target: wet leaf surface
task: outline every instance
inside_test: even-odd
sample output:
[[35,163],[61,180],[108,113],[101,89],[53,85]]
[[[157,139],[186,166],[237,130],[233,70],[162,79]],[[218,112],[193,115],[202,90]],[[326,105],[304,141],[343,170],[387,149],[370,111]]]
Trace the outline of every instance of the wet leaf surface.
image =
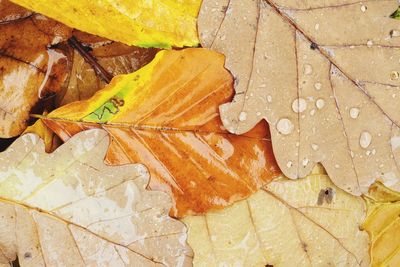
[[38,0],[34,1],[24,0],[11,0],[22,6],[58,20],[74,28],[90,33],[130,45],[145,47],[171,47],[196,46],[198,42],[196,27],[196,19],[201,2],[200,0],[192,0],[170,1],[166,0],[156,1],[147,1],[143,0],[131,1],[130,0],[108,1],[73,0],[60,2],[56,0]]
[[53,96],[63,90],[69,74],[69,64],[66,50],[53,47],[71,35],[71,29],[41,15],[34,14],[7,1],[0,1],[0,8],[0,119],[0,137],[5,138],[13,137],[21,134],[26,127],[31,110],[41,111],[46,106],[53,106]]
[[400,22],[389,16],[398,8],[398,2],[393,0],[356,2],[348,0],[316,1],[262,0],[231,1],[227,0],[205,0],[202,4],[198,22],[199,33],[202,45],[225,54],[227,58],[225,66],[234,74],[236,95],[232,102],[220,106],[223,125],[232,133],[241,134],[247,132],[263,119],[269,122],[275,157],[285,175],[293,179],[306,176],[317,162],[321,162],[335,185],[356,196],[367,192],[370,185],[377,179],[392,189],[400,190],[399,152],[400,112],[399,100],[400,72],[399,64]]
[[172,201],[165,193],[147,191],[145,188],[149,179],[148,171],[141,165],[107,166],[103,161],[110,140],[105,131],[97,129],[80,133],[72,138],[64,145],[51,154],[44,153],[44,143],[34,134],[23,135],[6,151],[0,154],[0,214],[1,220],[0,243],[0,262],[5,264],[18,258],[20,266],[134,266],[191,266],[192,252],[186,244],[186,230],[183,224],[167,216]]
[[[333,185],[326,174],[312,174],[304,179],[295,181],[284,178],[275,180],[247,199],[239,202],[221,211],[209,212],[203,216],[188,216],[183,219],[189,229],[188,241],[194,252],[194,266],[340,266],[369,266],[369,242],[367,233],[359,231],[359,226],[365,218],[365,205],[362,198],[352,196]],[[321,202],[321,191],[324,196]]]
[[70,104],[52,112],[42,121],[64,140],[84,129],[101,127],[109,132],[112,139],[106,160],[111,164],[142,163],[150,170],[151,178],[150,187],[168,192],[175,198],[174,216],[202,213],[212,208],[220,208],[248,196],[280,173],[271,152],[268,129],[262,124],[251,132],[242,136],[231,135],[223,128],[219,119],[218,106],[231,98],[232,90],[232,78],[223,67],[223,56],[204,49],[186,49],[179,51],[161,51],[151,63],[138,71],[128,75],[115,77],[109,86],[95,94],[91,99]]

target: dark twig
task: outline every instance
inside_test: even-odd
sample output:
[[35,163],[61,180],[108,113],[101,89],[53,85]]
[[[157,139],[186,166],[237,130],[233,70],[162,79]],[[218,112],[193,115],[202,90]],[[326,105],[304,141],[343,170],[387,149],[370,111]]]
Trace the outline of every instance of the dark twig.
[[109,84],[113,77],[114,76],[104,69],[90,53],[86,51],[85,47],[73,36],[72,37],[68,39],[68,44],[78,52],[84,59],[87,63],[91,65],[91,66],[99,77],[104,81]]

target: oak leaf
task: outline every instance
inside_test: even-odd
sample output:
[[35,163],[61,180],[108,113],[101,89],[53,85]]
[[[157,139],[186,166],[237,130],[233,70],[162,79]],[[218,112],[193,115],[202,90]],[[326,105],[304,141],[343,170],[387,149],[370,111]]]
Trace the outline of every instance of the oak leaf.
[[64,25],[15,5],[7,1],[0,1],[0,114],[0,137],[5,138],[16,136],[20,134],[25,130],[30,112],[40,103],[45,105],[47,100],[52,100],[53,95],[64,89],[69,73],[69,63],[65,49],[51,47],[70,37],[72,30]]
[[71,27],[90,33],[130,45],[145,47],[158,47],[167,48],[173,46],[179,47],[188,46],[196,46],[198,42],[196,27],[196,19],[200,5],[201,0],[161,1],[153,1],[139,0],[135,1],[127,0],[96,1],[86,0],[72,0],[68,1],[46,0],[11,0],[15,3],[60,21]]
[[359,226],[365,218],[365,205],[361,197],[356,197],[346,193],[332,184],[327,175],[321,174],[312,174],[304,179],[295,181],[284,178],[276,179],[248,198],[220,211],[211,211],[202,216],[187,216],[183,220],[189,228],[188,241],[194,252],[195,257],[193,262],[195,266],[343,266],[369,266],[369,242],[367,233],[360,231]]
[[275,157],[283,173],[293,179],[306,176],[317,162],[321,162],[336,185],[346,191],[356,195],[367,192],[369,186],[377,179],[392,189],[400,190],[399,154],[400,118],[399,94],[400,76],[399,54],[400,36],[400,22],[389,17],[399,7],[396,0],[368,1],[335,0],[329,1],[259,0],[232,1],[226,0],[203,0],[198,22],[201,44],[226,55],[226,67],[234,74],[236,95],[231,103],[224,104],[220,108],[223,124],[231,133],[241,134],[247,132],[263,119],[269,122]]
[[109,85],[88,100],[72,103],[55,110],[42,120],[45,124],[64,140],[84,129],[101,127],[110,134],[112,141],[106,159],[110,164],[142,163],[146,165],[151,174],[150,188],[162,190],[172,195],[175,200],[174,216],[202,213],[212,208],[223,207],[235,201],[246,197],[279,174],[271,150],[268,129],[262,124],[250,133],[240,136],[229,134],[223,127],[218,115],[218,106],[232,98],[232,78],[223,67],[224,58],[220,54],[204,49],[185,49],[180,51],[160,51],[152,62],[134,73],[115,77]]
[[367,195],[364,197],[367,203],[367,218],[361,227],[370,234],[371,244],[370,250],[372,266],[400,266],[400,241],[398,237],[400,236],[400,194],[389,189],[379,183],[372,185]]
[[178,266],[191,265],[192,252],[186,244],[186,231],[184,225],[168,216],[171,200],[165,193],[145,190],[150,175],[142,165],[106,166],[103,161],[109,143],[109,139],[105,131],[97,129],[80,133],[72,138],[52,154],[45,154],[43,142],[34,134],[23,135],[7,150],[0,154],[0,249],[0,263],[6,263],[18,259],[20,266]]

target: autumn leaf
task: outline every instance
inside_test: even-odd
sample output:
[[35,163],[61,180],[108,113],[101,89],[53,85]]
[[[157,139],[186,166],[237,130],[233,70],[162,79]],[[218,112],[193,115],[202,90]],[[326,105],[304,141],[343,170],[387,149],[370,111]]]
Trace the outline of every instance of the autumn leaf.
[[[157,51],[156,49],[145,49],[127,45],[77,31],[74,31],[73,35],[86,49],[91,50],[88,54],[95,59],[100,66],[111,75],[114,76],[121,74],[127,74],[135,71],[147,64],[153,59]],[[64,95],[58,95],[58,107],[75,101],[88,99],[97,91],[105,87],[107,83],[101,79],[90,64],[75,50],[73,54],[71,77],[69,81],[68,87]]]
[[398,237],[400,234],[400,194],[389,189],[379,183],[377,183],[370,187],[369,193],[365,197],[368,209],[367,218],[361,227],[369,233],[371,241],[370,253],[371,255],[372,266],[400,266],[400,241]]
[[220,211],[211,211],[202,216],[187,216],[183,220],[189,228],[188,239],[189,244],[193,249],[195,257],[193,262],[195,266],[369,266],[369,259],[368,248],[369,242],[367,233],[360,231],[359,226],[365,218],[365,205],[362,198],[350,195],[333,185],[326,174],[313,174],[301,180],[294,181],[284,178],[276,179],[252,196]]
[[232,133],[241,134],[247,132],[263,119],[269,122],[275,157],[283,173],[293,179],[306,176],[317,162],[321,162],[336,185],[348,192],[357,195],[367,192],[368,188],[374,181],[379,180],[392,189],[400,190],[398,144],[400,113],[399,106],[399,66],[400,22],[389,17],[397,8],[398,2],[393,0],[357,2],[351,1],[306,1],[272,0],[221,1],[205,0],[202,5],[198,22],[199,33],[202,45],[226,54],[226,67],[234,74],[236,95],[232,102],[220,106],[223,125]]
[[45,106],[53,100],[52,96],[63,90],[69,74],[69,63],[67,57],[67,53],[64,49],[51,47],[70,37],[71,29],[59,23],[38,14],[34,14],[7,1],[0,1],[0,100],[0,137],[7,138],[19,135],[25,130],[30,112],[41,105]]
[[25,0],[11,0],[15,3],[60,21],[71,27],[90,33],[130,45],[145,47],[153,47],[168,48],[172,46],[180,47],[187,46],[196,46],[198,42],[196,27],[196,19],[201,2],[200,0],[160,1],[148,1],[144,0],[130,1],[131,0],[107,1],[73,0],[68,1],[46,0],[37,0],[33,1]]
[[80,133],[72,138],[64,145],[51,154],[45,154],[43,142],[34,134],[23,135],[6,151],[0,154],[0,214],[1,218],[0,247],[0,263],[6,263],[18,259],[20,266],[155,266],[164,265],[168,266],[191,265],[192,252],[185,242],[186,230],[182,223],[172,219],[168,215],[171,201],[167,195],[161,192],[150,192],[145,189],[149,176],[147,170],[141,165],[107,166],[102,162],[109,143],[109,138],[104,130],[92,130]]
[[43,119],[46,125],[64,140],[84,129],[101,127],[109,133],[112,139],[106,160],[111,164],[142,163],[149,168],[151,175],[150,188],[167,192],[175,197],[175,208],[172,212],[173,216],[201,213],[213,208],[222,207],[247,196],[278,175],[279,171],[272,155],[267,126],[261,125],[250,133],[242,136],[231,135],[223,128],[219,119],[218,106],[231,98],[232,90],[232,78],[223,67],[224,58],[220,54],[204,49],[186,49],[179,51],[160,51],[152,62],[134,73],[115,77],[107,87],[97,93],[90,99],[69,104],[54,111]]

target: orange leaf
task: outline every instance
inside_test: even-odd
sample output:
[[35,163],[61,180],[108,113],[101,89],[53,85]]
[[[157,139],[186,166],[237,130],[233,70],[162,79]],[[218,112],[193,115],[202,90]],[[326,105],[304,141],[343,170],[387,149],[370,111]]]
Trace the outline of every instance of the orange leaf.
[[162,190],[172,194],[176,202],[172,214],[179,217],[188,214],[196,214],[203,213],[213,208],[223,207],[246,197],[280,173],[273,157],[269,133],[266,123],[261,124],[246,135],[239,136],[228,133],[219,118],[218,106],[232,98],[233,88],[231,75],[224,68],[224,56],[205,49],[186,49],[179,51],[160,51],[152,62],[133,74],[118,76],[105,88],[97,93],[90,99],[69,104],[52,112],[43,121],[64,140],[85,129],[103,127],[111,135],[111,144],[106,157],[107,162],[113,164],[142,163],[147,166],[151,174],[150,188]]

